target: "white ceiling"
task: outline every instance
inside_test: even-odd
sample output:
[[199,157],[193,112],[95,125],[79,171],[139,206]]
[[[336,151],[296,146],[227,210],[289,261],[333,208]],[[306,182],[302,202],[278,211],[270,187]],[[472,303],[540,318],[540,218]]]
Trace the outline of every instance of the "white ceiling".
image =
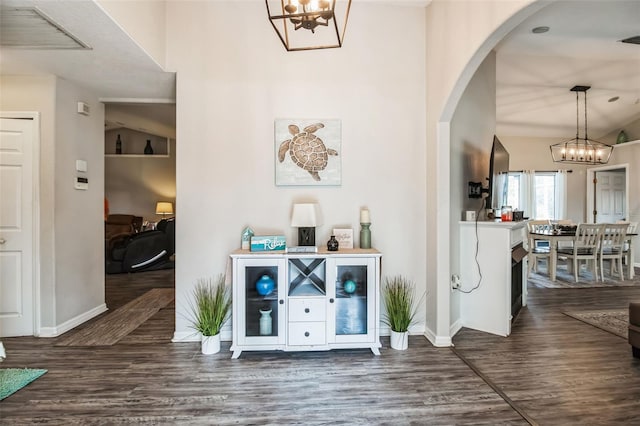
[[[640,119],[640,45],[621,43],[619,40],[640,34],[640,0],[605,0],[601,1],[560,1],[550,4],[512,31],[496,48],[497,92],[497,134],[505,135],[572,138],[576,131],[576,95],[568,89],[576,85],[592,86],[587,92],[587,112],[589,137],[596,139],[611,132],[616,132],[631,122]],[[580,99],[580,125],[582,136],[584,127],[584,110],[582,93]],[[547,26],[551,29],[545,34],[534,34],[530,31],[537,26]],[[607,102],[613,96],[620,96],[617,102]]]
[[[575,134],[576,111],[575,94],[568,90],[575,85],[589,85],[588,98],[589,136],[596,138],[619,129],[640,118],[640,46],[620,43],[620,39],[640,34],[640,0],[606,0],[592,1],[570,0],[553,2],[513,31],[497,46],[497,133],[503,135],[539,136],[568,138]],[[166,72],[134,42],[92,1],[62,0],[0,0],[1,7],[36,6],[80,40],[90,46],[92,50],[48,50],[0,49],[0,70],[1,74],[52,73],[93,91],[104,99],[175,99],[175,74]],[[531,28],[542,25],[550,26],[550,32],[543,34],[531,34]],[[137,109],[138,116],[148,110],[153,115],[153,109]],[[617,102],[606,102],[613,96],[621,97]]]

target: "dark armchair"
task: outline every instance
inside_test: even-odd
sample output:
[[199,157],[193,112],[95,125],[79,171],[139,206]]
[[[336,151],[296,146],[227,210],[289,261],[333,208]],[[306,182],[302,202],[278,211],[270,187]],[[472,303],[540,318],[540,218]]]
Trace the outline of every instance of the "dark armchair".
[[143,218],[139,216],[124,214],[110,214],[105,222],[105,240],[109,240],[112,238],[121,234],[130,234],[140,232],[142,227]]
[[107,274],[137,272],[142,271],[173,268],[174,264],[172,257],[175,252],[175,219],[163,219],[157,225],[156,230],[146,231],[134,234],[120,236],[110,243],[106,256],[105,270]]

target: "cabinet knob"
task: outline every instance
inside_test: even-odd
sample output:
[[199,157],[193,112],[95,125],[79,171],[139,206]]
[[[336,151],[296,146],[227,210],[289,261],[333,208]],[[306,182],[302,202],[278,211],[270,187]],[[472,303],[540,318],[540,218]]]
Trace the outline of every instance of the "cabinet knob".
[[330,303],[334,303],[334,299],[332,298],[330,298],[329,301]]
[[309,308],[305,308],[305,313],[309,313],[310,311],[310,309]]
[[5,244],[6,242],[6,240],[5,239],[0,237],[0,245]]
[[310,333],[309,332],[305,332],[305,337],[309,337],[310,335]]
[[280,299],[279,302],[279,304],[283,305],[284,304],[284,300],[282,299]]

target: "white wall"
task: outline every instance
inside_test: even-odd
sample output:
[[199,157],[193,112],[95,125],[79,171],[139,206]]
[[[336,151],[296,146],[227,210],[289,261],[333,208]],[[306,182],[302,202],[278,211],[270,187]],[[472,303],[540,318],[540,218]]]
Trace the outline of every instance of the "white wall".
[[166,64],[166,2],[163,0],[127,0],[124,2],[121,0],[96,0],[96,3],[116,21],[130,37],[134,40],[163,68]]
[[463,92],[476,70],[488,54],[505,35],[530,15],[545,5],[541,2],[532,0],[492,1],[451,1],[437,0],[430,3],[426,10],[427,46],[427,123],[426,141],[427,145],[427,242],[427,286],[430,296],[427,300],[427,335],[432,342],[439,346],[451,345],[450,326],[450,222],[458,219],[459,212],[450,212],[450,197],[467,190],[463,188],[452,188],[449,181],[450,171],[450,121]]
[[[102,233],[98,231],[103,228],[102,215],[103,179],[102,140],[104,120],[103,106],[94,95],[53,76],[14,76],[2,75],[0,79],[3,94],[0,98],[0,109],[4,111],[36,111],[40,113],[40,235],[40,327],[53,330],[70,318],[92,310],[104,303],[104,244]],[[85,159],[88,163],[89,191],[76,191],[73,187],[76,159]],[[90,107],[92,112],[89,118],[76,113],[77,101],[85,101]]]
[[[460,261],[460,226],[458,221],[462,218],[462,212],[466,210],[482,211],[485,199],[470,199],[467,195],[468,181],[482,182],[483,188],[487,186],[486,178],[489,174],[489,158],[496,126],[496,55],[492,52],[487,56],[474,75],[462,96],[451,121],[451,167],[450,171],[451,199],[450,209],[452,216],[450,227],[450,253],[452,274],[461,274]],[[454,290],[451,294],[451,304],[450,321],[453,326],[460,318],[460,293]],[[475,244],[470,241],[464,243]]]
[[[383,252],[383,274],[390,275],[401,273],[417,282],[419,292],[426,291],[425,260],[425,196],[426,192],[425,149],[425,27],[423,7],[395,7],[354,2],[343,49],[287,53],[267,20],[263,2],[172,2],[168,5],[169,25],[169,66],[177,71],[177,138],[180,142],[177,164],[178,197],[180,226],[176,242],[179,259],[176,265],[176,333],[189,331],[185,316],[186,299],[197,279],[225,271],[229,253],[240,246],[240,234],[244,226],[251,225],[258,234],[281,233],[295,246],[294,231],[289,224],[291,205],[297,201],[310,200],[320,202],[325,224],[317,229],[317,244],[325,244],[334,226],[352,226],[358,243],[360,207],[368,206],[372,214],[372,244]],[[273,121],[278,118],[336,118],[342,120],[342,185],[338,187],[277,187],[274,183],[274,143]],[[237,21],[228,16],[242,16],[243,31],[237,31]]]
[[[53,212],[55,219],[55,275],[56,325],[61,324],[104,304],[104,236],[100,231],[103,227],[104,161],[103,150],[104,106],[95,95],[64,80],[57,79],[56,97],[55,162],[55,204]],[[89,180],[89,190],[74,189],[75,176],[86,176]],[[89,104],[91,112],[89,117],[76,112],[78,100]],[[77,160],[86,160],[88,169],[87,173],[79,174],[75,169]]]

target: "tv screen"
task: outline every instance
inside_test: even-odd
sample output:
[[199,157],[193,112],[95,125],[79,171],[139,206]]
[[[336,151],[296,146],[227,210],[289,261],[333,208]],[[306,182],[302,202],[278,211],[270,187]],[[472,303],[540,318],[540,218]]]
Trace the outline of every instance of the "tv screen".
[[494,135],[493,143],[491,152],[490,161],[488,196],[485,203],[486,209],[498,209],[505,205],[508,197],[509,154],[498,138]]

